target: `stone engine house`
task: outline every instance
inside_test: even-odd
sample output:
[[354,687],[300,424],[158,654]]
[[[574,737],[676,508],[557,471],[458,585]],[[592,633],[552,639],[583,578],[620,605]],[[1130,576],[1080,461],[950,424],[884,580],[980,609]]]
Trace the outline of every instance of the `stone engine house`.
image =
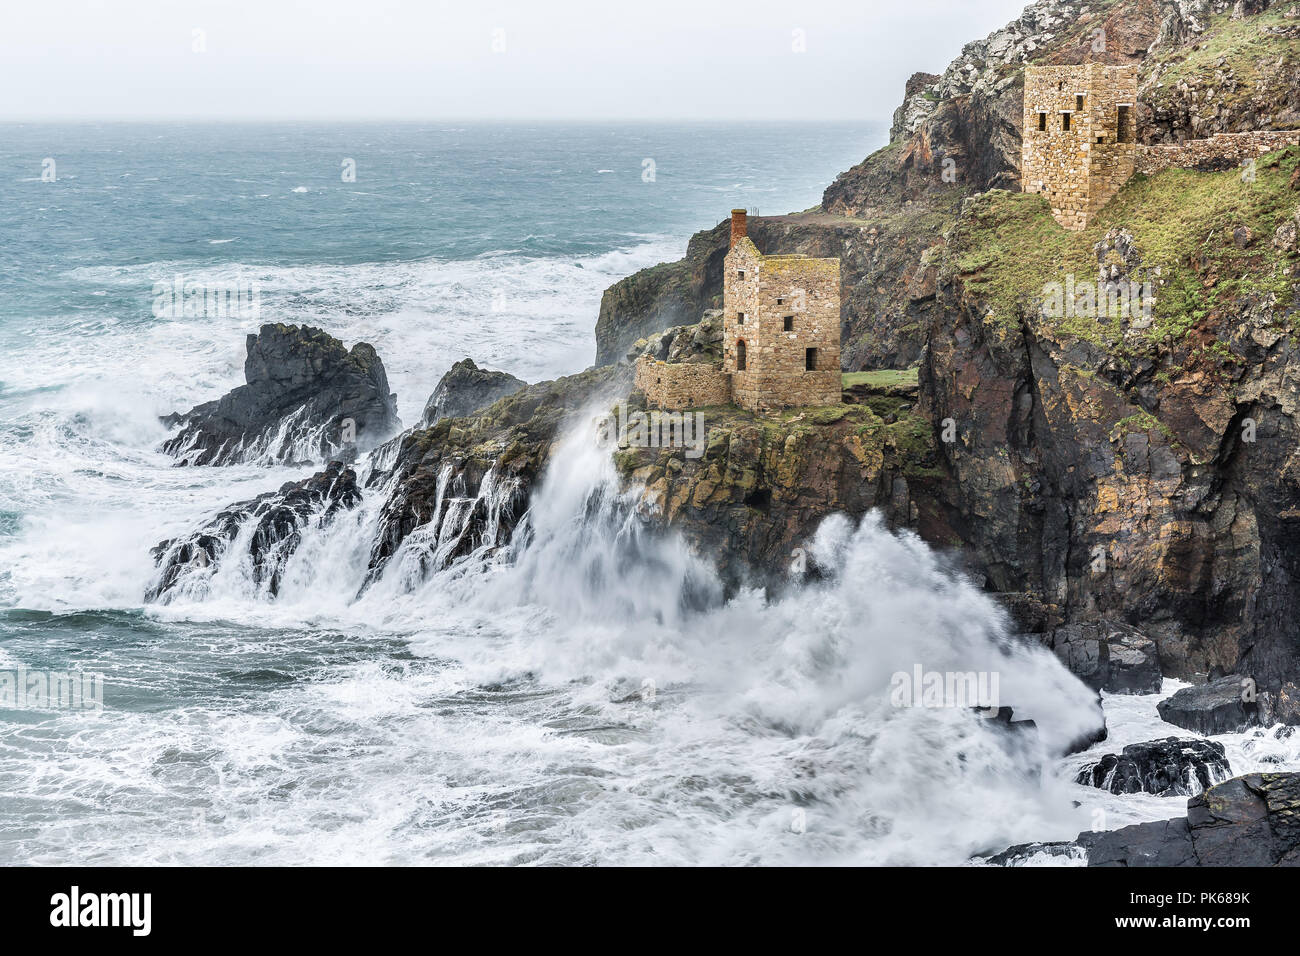
[[1021,177],[1023,191],[1045,194],[1055,219],[1069,230],[1084,230],[1094,216],[1123,186],[1134,173],[1154,174],[1171,167],[1226,168],[1290,145],[1300,145],[1300,130],[1257,130],[1230,134],[1216,133],[1212,138],[1165,144],[1138,144],[1136,123],[1137,67],[1086,64],[1074,66],[1025,67]]
[[1110,66],[1093,63],[1076,66],[1027,67],[1025,71],[1021,180],[1023,191],[1045,193],[1057,222],[1071,230],[1085,229],[1091,217],[1114,196],[1135,171],[1137,154],[1136,131],[1137,66]]
[[721,365],[677,364],[642,358],[636,368],[636,383],[652,406],[668,409],[731,403],[755,411],[792,406],[839,404],[842,400],[840,290],[840,261],[836,258],[812,258],[802,255],[763,255],[748,236],[746,210],[732,210],[730,248],[724,260],[723,358]]

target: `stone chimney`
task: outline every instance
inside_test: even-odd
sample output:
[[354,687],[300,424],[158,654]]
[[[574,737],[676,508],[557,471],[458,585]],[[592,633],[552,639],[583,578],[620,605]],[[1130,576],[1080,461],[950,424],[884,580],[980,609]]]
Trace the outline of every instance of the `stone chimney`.
[[737,241],[747,236],[747,214],[745,209],[733,209],[731,212],[731,228],[730,245],[734,246]]

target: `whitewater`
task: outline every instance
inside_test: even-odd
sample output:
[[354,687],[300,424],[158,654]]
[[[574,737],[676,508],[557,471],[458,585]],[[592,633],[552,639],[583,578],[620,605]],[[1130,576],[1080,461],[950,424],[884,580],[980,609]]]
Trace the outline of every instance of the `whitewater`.
[[[529,133],[535,168],[501,171],[501,132],[489,131],[453,190],[431,175],[428,195],[411,197],[415,173],[361,200],[313,178],[297,153],[319,130],[282,148],[249,134],[267,157],[263,174],[235,164],[214,146],[167,178],[186,138],[148,129],[103,151],[109,172],[87,160],[55,193],[17,172],[0,184],[11,207],[70,232],[57,241],[19,216],[16,259],[1,275],[0,338],[7,358],[0,382],[0,667],[103,672],[103,713],[0,711],[0,860],[36,864],[947,864],[1029,840],[1068,839],[1081,830],[1182,814],[1182,799],[1110,796],[1069,782],[1088,755],[1055,756],[1093,721],[1092,696],[1047,652],[1018,640],[999,608],[915,537],[837,516],[810,530],[806,547],[821,576],[772,595],[751,589],[726,596],[708,560],[671,535],[650,534],[636,489],[621,488],[595,432],[596,407],[575,416],[512,539],[486,542],[438,572],[476,498],[508,508],[509,487],[442,485],[451,518],[409,536],[377,581],[362,587],[384,488],[370,486],[360,507],[306,533],[273,599],[237,559],[194,570],[165,604],[143,600],[157,573],[149,548],[198,526],[225,507],[313,473],[309,467],[178,468],[156,449],[167,433],[158,416],[219,396],[241,380],[246,320],[156,320],[146,313],[152,283],[179,273],[209,283],[258,282],[266,321],[310,322],[348,343],[370,341],[384,360],[403,420],[412,425],[441,373],[465,354],[534,382],[586,366],[602,290],[634,270],[681,256],[691,208],[770,200],[795,209],[812,204],[818,185],[790,177],[782,192],[733,195],[736,181],[760,191],[773,173],[722,167],[715,181],[695,170],[687,190],[646,194],[635,176],[642,155],[726,149],[728,137],[779,165],[785,140],[736,131],[659,132],[610,161],[605,130]],[[891,707],[890,676],[917,664],[931,670],[998,671],[1002,701],[1039,724],[1037,736],[999,735],[970,710]],[[1106,700],[1111,737],[1093,752],[1184,732],[1158,720],[1154,696]],[[1259,768],[1300,769],[1300,744],[1258,732],[1224,737],[1235,774]],[[491,171],[522,221],[456,219],[460,196]],[[557,218],[597,188],[623,191],[598,201],[625,216],[596,240],[587,217]],[[548,199],[542,172],[574,157],[586,176]],[[846,133],[843,157],[823,158],[823,180],[867,150]],[[212,219],[224,201],[267,210],[235,224]],[[116,206],[118,220],[97,214],[132,189],[151,214]],[[417,133],[366,131],[392,155]],[[420,140],[443,177],[469,146],[444,155]],[[361,221],[373,231],[339,250],[339,228]],[[364,477],[388,464],[381,452],[357,465]],[[131,157],[162,149],[150,170]],[[319,166],[338,168],[331,141]]]

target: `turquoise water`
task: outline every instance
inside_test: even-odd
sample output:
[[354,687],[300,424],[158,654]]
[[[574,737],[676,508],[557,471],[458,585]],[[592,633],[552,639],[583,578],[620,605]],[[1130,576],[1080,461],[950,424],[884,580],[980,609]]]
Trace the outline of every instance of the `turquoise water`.
[[[82,270],[152,266],[288,268],[472,260],[478,257],[582,257],[631,249],[651,239],[681,239],[720,220],[734,204],[782,213],[814,205],[831,178],[881,144],[881,129],[862,125],[758,126],[323,126],[209,125],[1,126],[0,131],[0,189],[6,245],[0,318],[69,316],[145,318],[149,299],[125,289],[107,299]],[[45,158],[54,160],[55,183],[40,181]],[[344,161],[355,163],[355,182],[342,182]],[[653,181],[646,181],[646,161],[653,161]]]

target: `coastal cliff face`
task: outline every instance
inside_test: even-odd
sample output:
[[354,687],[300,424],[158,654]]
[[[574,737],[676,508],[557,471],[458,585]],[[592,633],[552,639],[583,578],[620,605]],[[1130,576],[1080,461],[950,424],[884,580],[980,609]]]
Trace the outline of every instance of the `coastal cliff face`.
[[857,517],[878,508],[893,527],[922,526],[934,537],[943,537],[942,516],[934,511],[937,450],[927,422],[912,413],[909,398],[877,394],[861,404],[802,409],[777,415],[756,415],[733,408],[710,408],[698,412],[707,436],[697,456],[680,447],[628,447],[615,452],[615,464],[627,485],[637,489],[654,520],[679,531],[698,553],[712,555],[725,583],[779,586],[802,573],[799,549],[826,515],[839,513]]
[[369,563],[371,580],[385,569],[388,561],[415,532],[423,532],[417,555],[422,575],[433,572],[478,549],[505,545],[527,509],[529,497],[552,457],[564,428],[578,424],[578,417],[626,393],[631,387],[631,369],[610,367],[524,387],[465,418],[443,418],[431,427],[411,431],[390,445],[383,457],[392,464],[375,472],[366,483],[369,494],[383,496],[383,505]]
[[[1053,230],[1037,196],[991,192],[969,203],[953,234],[939,284],[944,320],[932,327],[921,375],[923,408],[932,421],[952,420],[956,439],[939,447],[960,507],[952,521],[995,591],[1032,593],[1048,607],[1047,620],[1123,619],[1156,640],[1164,674],[1186,678],[1212,671],[1247,673],[1271,687],[1298,677],[1294,620],[1300,597],[1293,523],[1297,515],[1295,329],[1296,258],[1284,240],[1300,199],[1292,184],[1300,153],[1294,149],[1261,162],[1257,180],[1245,184],[1236,171],[1211,174],[1171,171],[1130,184],[1086,233]],[[1053,282],[1092,283],[1103,291],[1136,281],[1150,290],[1149,312],[1070,309],[1057,316],[1043,306],[1042,290]]]

